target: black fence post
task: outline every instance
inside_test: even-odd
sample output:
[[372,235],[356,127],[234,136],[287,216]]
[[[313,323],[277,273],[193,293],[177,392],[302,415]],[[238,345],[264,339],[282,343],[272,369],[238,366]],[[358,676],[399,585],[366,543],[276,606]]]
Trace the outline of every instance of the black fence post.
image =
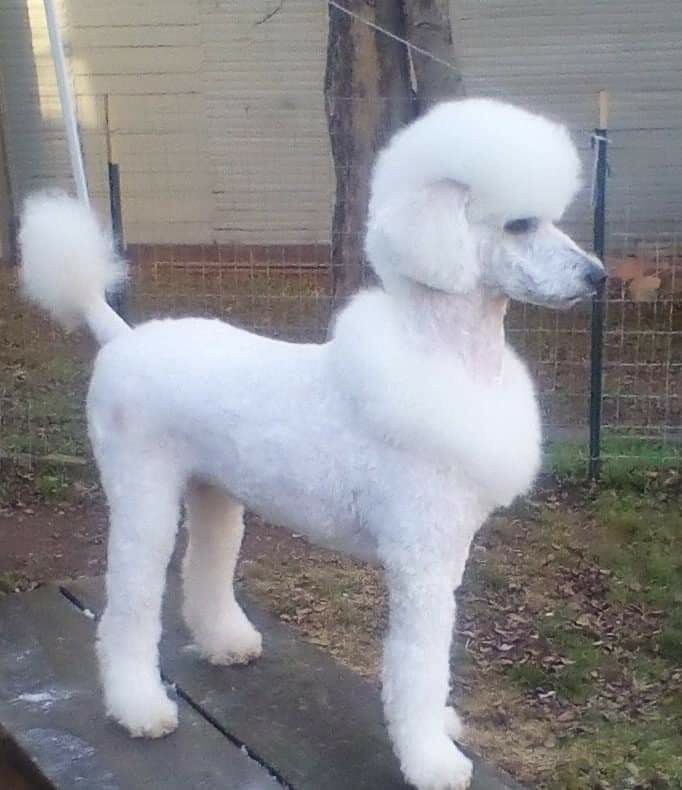
[[[599,480],[601,468],[601,440],[603,361],[603,343],[605,311],[606,281],[598,286],[592,302],[591,338],[590,412],[590,452],[588,474],[590,480]],[[600,126],[595,129],[592,139],[592,144],[596,149],[596,161],[594,191],[594,208],[593,247],[596,255],[605,263],[606,245],[606,185],[608,172],[607,151],[608,146],[607,117],[607,102],[605,94],[600,94]]]
[[[125,241],[123,225],[120,178],[119,165],[113,161],[110,119],[110,99],[109,94],[103,95],[105,123],[108,175],[109,197],[110,212],[114,249],[117,255],[121,257],[125,256]],[[108,296],[108,303],[124,320],[128,320],[128,282],[123,282],[118,290]]]
[[[120,181],[119,165],[110,161],[108,165],[108,173],[110,208],[114,248],[118,256],[124,256],[125,250],[121,202]],[[112,307],[122,318],[127,319],[127,284],[123,283],[117,291],[109,295],[109,303]]]
[[118,255],[123,254],[124,249],[120,187],[120,174],[118,164],[110,162],[108,164],[108,176],[112,230],[114,242],[114,246]]

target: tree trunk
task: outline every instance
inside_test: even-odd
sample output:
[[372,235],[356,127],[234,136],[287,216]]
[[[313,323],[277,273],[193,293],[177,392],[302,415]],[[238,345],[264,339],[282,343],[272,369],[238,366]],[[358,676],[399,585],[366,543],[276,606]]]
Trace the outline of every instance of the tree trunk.
[[414,45],[430,53],[439,60],[451,64],[451,68],[412,49],[411,55],[415,78],[418,114],[422,114],[433,104],[441,100],[458,98],[464,95],[463,79],[454,55],[448,0],[404,0],[406,21],[406,38]]
[[[331,239],[332,297],[334,306],[357,290],[366,280],[368,272],[365,262],[363,246],[371,169],[377,151],[397,128],[414,116],[414,103],[409,80],[409,65],[404,46],[330,5],[329,10],[329,30],[325,84],[325,103],[336,178],[336,196]],[[401,2],[394,0],[344,0],[345,7],[367,20],[404,37],[404,16]]]
[[[432,53],[439,59],[453,64],[452,70],[414,51],[409,53],[404,45],[334,7],[329,5],[329,27],[325,87],[325,103],[336,178],[336,196],[331,238],[332,304],[336,305],[359,288],[369,278],[363,248],[371,171],[376,154],[393,132],[425,110],[436,100],[463,95],[462,79],[454,61],[447,0],[343,0],[343,4],[350,12]],[[413,90],[411,76],[416,84],[416,96]]]

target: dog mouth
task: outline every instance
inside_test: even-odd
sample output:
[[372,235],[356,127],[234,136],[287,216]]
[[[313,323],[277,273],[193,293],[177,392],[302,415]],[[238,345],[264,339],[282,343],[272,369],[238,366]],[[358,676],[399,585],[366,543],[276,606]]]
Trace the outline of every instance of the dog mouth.
[[596,289],[591,289],[591,290],[584,292],[579,293],[569,297],[565,300],[565,305],[569,308],[583,301],[593,298],[597,294]]
[[592,298],[596,295],[596,289],[592,289],[588,291],[580,291],[568,296],[556,297],[545,297],[531,296],[527,295],[522,301],[539,306],[562,311],[570,309],[580,303]]

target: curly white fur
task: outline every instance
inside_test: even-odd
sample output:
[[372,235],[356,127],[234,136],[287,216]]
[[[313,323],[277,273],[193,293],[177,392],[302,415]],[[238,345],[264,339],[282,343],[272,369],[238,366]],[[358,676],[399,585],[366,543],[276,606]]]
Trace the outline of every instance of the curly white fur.
[[[395,135],[389,146],[378,157],[374,172],[370,214],[382,207],[397,194],[413,193],[419,189],[446,179],[468,186],[475,197],[473,202],[477,215],[497,218],[503,222],[514,218],[539,216],[558,221],[580,185],[580,159],[565,127],[546,118],[532,114],[518,107],[487,99],[469,99],[465,101],[442,103]],[[424,140],[427,134],[432,147],[425,159]],[[551,189],[547,184],[551,176]]]
[[308,534],[313,541],[383,563],[390,595],[390,623],[384,650],[383,697],[387,725],[404,774],[419,790],[461,790],[469,785],[472,765],[451,740],[461,729],[456,713],[448,706],[450,644],[455,612],[453,592],[460,584],[471,539],[491,508],[508,503],[531,484],[539,463],[539,419],[532,386],[523,364],[504,343],[503,321],[508,296],[561,307],[589,295],[604,275],[602,266],[553,226],[577,185],[577,155],[563,127],[498,102],[470,100],[444,104],[397,135],[379,159],[373,179],[367,251],[385,287],[357,296],[337,320],[332,341],[323,345],[293,345],[256,336],[214,320],[151,321],[131,331],[104,304],[103,293],[120,272],[92,218],[69,199],[52,197],[29,203],[23,225],[24,279],[28,293],[66,323],[83,317],[105,345],[98,355],[88,397],[89,432],[111,510],[106,609],[98,630],[98,652],[108,712],[135,736],[161,736],[176,727],[176,710],[163,689],[158,669],[161,598],[182,496],[188,496],[190,544],[183,568],[186,620],[202,654],[215,663],[246,662],[260,655],[261,639],[234,599],[232,579],[243,530],[243,505],[267,519]]
[[25,201],[19,238],[22,253],[21,282],[24,292],[29,299],[47,311],[67,329],[72,329],[86,321],[102,345],[125,326],[105,304],[105,295],[116,290],[126,278],[126,264],[114,254],[111,237],[100,225],[90,210],[79,202],[68,199],[64,193],[56,192],[34,194]]

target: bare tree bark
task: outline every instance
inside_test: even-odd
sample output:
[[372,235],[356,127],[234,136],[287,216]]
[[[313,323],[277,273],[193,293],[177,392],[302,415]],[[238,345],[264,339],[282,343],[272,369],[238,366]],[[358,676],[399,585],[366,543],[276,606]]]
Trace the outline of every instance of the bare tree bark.
[[[412,44],[432,54],[437,61],[411,49],[411,55],[415,78],[418,113],[422,114],[433,104],[441,100],[458,98],[465,94],[462,76],[455,58],[448,0],[404,0],[406,23],[406,38]],[[451,64],[451,68],[443,65],[443,61]]]
[[[452,70],[414,51],[410,54],[404,45],[333,6],[329,6],[329,28],[325,85],[325,103],[336,177],[336,197],[331,237],[332,301],[334,305],[358,289],[367,278],[363,246],[371,169],[377,151],[394,132],[439,99],[463,95],[462,80],[454,62],[447,0],[342,0],[343,7],[360,17],[432,53],[439,59],[453,64]],[[416,86],[416,96],[412,84],[412,76]]]
[[[329,6],[329,30],[325,87],[325,103],[336,178],[336,197],[331,238],[332,298],[335,304],[361,286],[367,274],[364,258],[363,243],[371,168],[377,151],[394,130],[413,117],[414,110],[409,78],[409,66],[404,46],[333,7]],[[404,18],[402,4],[393,0],[344,0],[345,7],[367,20],[404,36]]]

